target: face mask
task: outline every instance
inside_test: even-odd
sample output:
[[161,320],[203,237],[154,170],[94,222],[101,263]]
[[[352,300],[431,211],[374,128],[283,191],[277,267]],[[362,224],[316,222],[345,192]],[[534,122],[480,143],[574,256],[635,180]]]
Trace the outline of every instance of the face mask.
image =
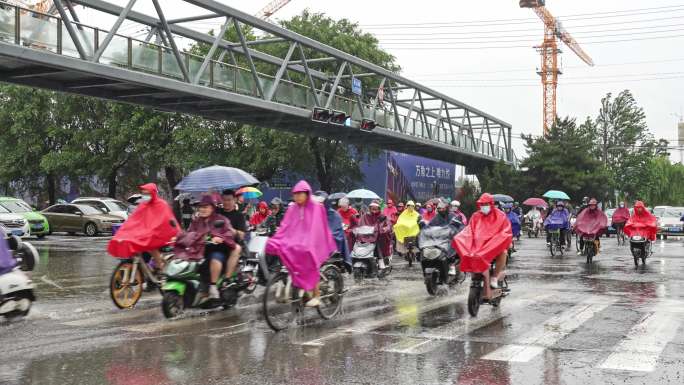
[[485,206],[480,207],[480,213],[481,211],[484,215],[488,215],[489,214],[491,210],[491,206],[487,205]]
[[151,200],[151,196],[146,194],[145,194],[141,196],[140,200],[141,202],[145,202]]
[[619,206],[620,208],[624,208],[625,206],[625,205],[621,203]]

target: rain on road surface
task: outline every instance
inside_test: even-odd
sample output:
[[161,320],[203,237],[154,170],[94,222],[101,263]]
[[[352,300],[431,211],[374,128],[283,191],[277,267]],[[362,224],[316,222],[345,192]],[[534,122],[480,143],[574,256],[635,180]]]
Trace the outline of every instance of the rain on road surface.
[[469,317],[466,307],[468,280],[445,295],[428,297],[419,269],[398,261],[389,281],[372,281],[352,286],[344,301],[344,312],[333,321],[322,321],[310,310],[302,325],[287,332],[273,333],[260,317],[260,304],[255,297],[242,297],[237,308],[226,311],[188,311],[181,319],[165,320],[160,310],[160,295],[146,292],[135,310],[117,311],[109,299],[108,280],[116,261],[104,253],[106,239],[55,236],[34,243],[41,253],[41,264],[34,274],[38,299],[28,319],[11,323],[0,321],[0,384],[470,384],[684,384],[684,243],[680,240],[658,241],[646,266],[635,269],[627,247],[617,248],[615,238],[603,239],[603,250],[591,267],[574,254],[551,258],[541,239],[523,239],[509,267],[511,292],[498,309],[483,305],[477,318]]

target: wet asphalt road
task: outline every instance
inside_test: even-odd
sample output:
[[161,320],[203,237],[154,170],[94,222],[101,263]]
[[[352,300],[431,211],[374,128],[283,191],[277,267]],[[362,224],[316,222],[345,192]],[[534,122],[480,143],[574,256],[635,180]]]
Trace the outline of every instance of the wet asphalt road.
[[179,319],[165,320],[160,310],[160,295],[146,292],[135,310],[117,311],[109,299],[108,280],[116,261],[105,254],[106,239],[54,236],[45,241],[35,241],[43,259],[35,275],[38,299],[28,319],[11,323],[0,321],[0,384],[464,384],[683,384],[684,376],[684,240],[656,241],[654,254],[645,267],[635,269],[627,247],[617,248],[615,238],[603,240],[603,251],[589,267],[576,254],[550,258],[541,239],[523,239],[509,267],[511,292],[498,310],[484,304],[476,319],[466,313],[467,282],[435,298],[427,295],[419,269],[395,260],[396,267],[388,281],[373,281],[353,286],[344,300],[344,313],[331,321],[321,321],[313,310],[308,312],[303,325],[283,333],[272,333],[260,317],[260,307],[253,297],[243,297],[235,310],[207,312],[190,311]]

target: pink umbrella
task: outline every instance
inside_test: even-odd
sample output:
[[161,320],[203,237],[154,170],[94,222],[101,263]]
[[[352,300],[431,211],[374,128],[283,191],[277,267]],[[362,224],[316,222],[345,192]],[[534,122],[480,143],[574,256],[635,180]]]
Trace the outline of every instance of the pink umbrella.
[[544,199],[540,198],[529,198],[523,202],[524,205],[547,208],[549,206],[548,205]]

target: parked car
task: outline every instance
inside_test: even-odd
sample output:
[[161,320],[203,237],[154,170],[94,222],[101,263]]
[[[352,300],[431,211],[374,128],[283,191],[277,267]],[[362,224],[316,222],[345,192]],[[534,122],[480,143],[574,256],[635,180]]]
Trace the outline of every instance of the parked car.
[[89,236],[95,236],[101,233],[111,233],[113,224],[122,223],[124,220],[120,217],[103,213],[102,211],[91,206],[83,204],[57,204],[44,209],[42,212],[49,221],[52,232],[66,232],[71,234],[81,232]]
[[0,197],[0,207],[2,207],[11,213],[20,215],[29,223],[29,235],[36,236],[42,238],[50,233],[50,228],[48,220],[39,212],[35,210],[23,200],[11,197]]
[[658,227],[657,234],[658,238],[665,239],[670,235],[684,235],[684,227],[680,220],[684,212],[684,207],[658,206],[654,208],[653,213],[657,218],[657,223]]
[[75,204],[83,204],[91,206],[96,208],[102,211],[107,214],[118,216],[125,220],[128,218],[128,207],[125,203],[118,200],[112,198],[92,197],[81,197],[73,200],[72,203]]
[[22,216],[18,214],[14,214],[2,206],[0,206],[0,225],[7,235],[14,235],[20,237],[24,237],[29,235],[30,229],[28,221]]

